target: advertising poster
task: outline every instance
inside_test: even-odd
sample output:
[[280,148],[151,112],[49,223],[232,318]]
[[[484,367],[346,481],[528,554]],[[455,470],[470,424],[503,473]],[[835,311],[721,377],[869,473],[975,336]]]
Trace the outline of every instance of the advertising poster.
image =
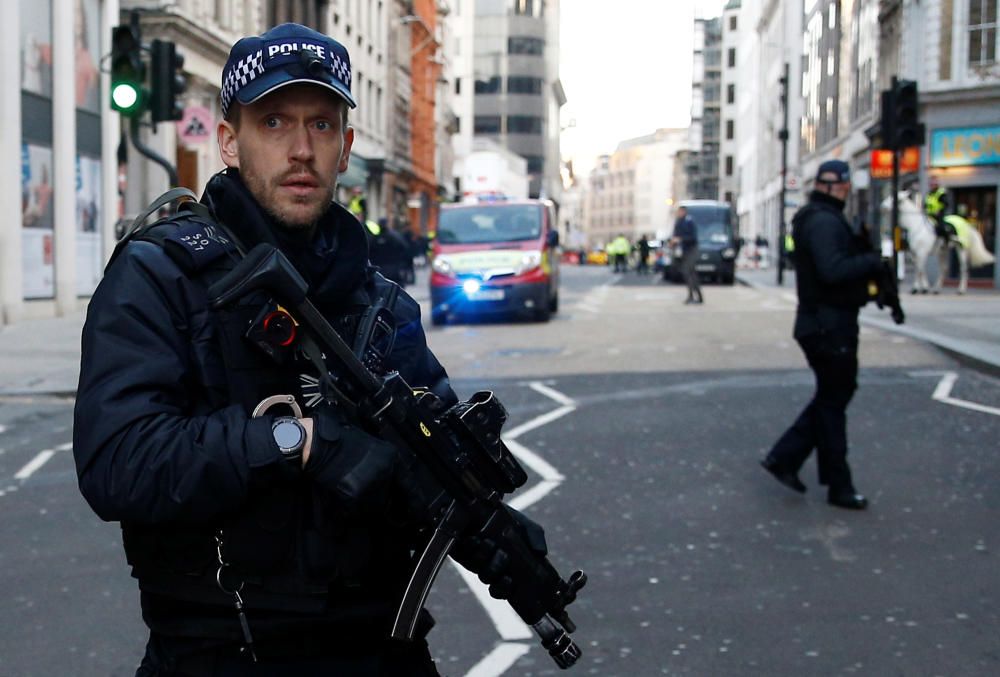
[[52,45],[51,0],[20,0],[21,32],[21,71],[22,89],[48,98],[52,97]]
[[22,214],[24,294],[26,299],[41,298],[50,298],[54,296],[53,234],[54,236],[52,173],[52,149],[32,144],[22,144]]
[[98,67],[100,50],[99,37],[99,0],[75,0],[75,79],[76,107],[99,114],[100,108],[99,73]]
[[88,295],[92,294],[101,278],[102,270],[101,232],[100,225],[102,217],[101,200],[101,164],[99,159],[78,155],[76,162],[76,261],[77,280],[76,289],[78,295]]

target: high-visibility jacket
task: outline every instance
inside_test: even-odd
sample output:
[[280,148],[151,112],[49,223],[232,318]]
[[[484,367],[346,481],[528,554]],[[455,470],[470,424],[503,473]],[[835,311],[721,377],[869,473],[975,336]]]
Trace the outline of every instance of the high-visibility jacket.
[[943,187],[939,187],[927,195],[924,205],[925,213],[933,217],[941,216],[946,207],[945,201],[946,191]]
[[376,222],[370,219],[365,221],[365,225],[371,235],[376,237],[380,235],[382,230],[381,226]]
[[971,230],[976,227],[966,219],[958,215],[948,215],[943,218],[944,221],[955,229],[956,237],[962,247],[968,249],[971,244],[972,235]]
[[613,255],[626,255],[631,251],[631,246],[628,241],[624,236],[618,236],[608,245],[607,250],[608,254]]
[[364,210],[364,205],[363,203],[364,199],[361,194],[357,194],[352,197],[347,206],[348,210],[357,218]]

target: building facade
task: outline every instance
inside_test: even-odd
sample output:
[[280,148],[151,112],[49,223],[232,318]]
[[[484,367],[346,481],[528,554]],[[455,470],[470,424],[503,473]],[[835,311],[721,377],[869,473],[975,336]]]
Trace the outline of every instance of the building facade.
[[[0,22],[18,29],[8,31],[0,80],[5,124],[0,132],[0,154],[6,159],[0,177],[9,204],[22,204],[0,227],[0,324],[24,317],[63,314],[78,309],[96,286],[117,238],[116,229],[169,187],[167,172],[137,152],[131,136],[176,167],[180,184],[199,192],[209,177],[223,167],[216,148],[215,129],[220,118],[219,81],[230,47],[241,36],[256,34],[285,21],[300,22],[332,36],[347,46],[353,59],[352,89],[359,105],[350,115],[356,138],[348,171],[340,177],[338,199],[346,201],[354,189],[365,193],[370,218],[392,217],[398,226],[431,231],[436,207],[446,189],[439,177],[450,176],[449,157],[437,149],[447,146],[451,109],[438,105],[447,75],[442,56],[443,36],[438,18],[449,11],[444,0],[123,0],[12,0],[0,3]],[[143,43],[159,38],[177,43],[187,81],[184,120],[133,129],[109,105],[109,75],[99,66],[109,51],[112,27],[129,21],[130,10],[139,10]]]
[[464,189],[460,184],[462,158],[471,150],[473,137],[485,137],[525,158],[530,179],[530,195],[558,200],[562,189],[559,146],[560,110],[566,101],[558,76],[559,32],[559,3],[555,0],[465,0],[457,4],[451,18],[454,49],[449,56],[453,63],[454,80],[450,89],[455,98],[455,135],[452,146],[455,153],[452,187],[454,196],[460,195]]
[[719,190],[720,107],[722,64],[722,22],[720,17],[708,18],[695,18],[693,40],[692,100],[689,146],[692,150],[685,168],[688,178],[687,197],[694,199],[716,199]]
[[723,200],[735,205],[735,197],[738,191],[738,177],[735,164],[737,149],[737,128],[743,124],[738,115],[737,98],[742,102],[747,93],[738,91],[739,35],[740,12],[741,0],[730,0],[725,6],[722,17],[722,27],[721,54],[723,62],[720,68],[720,117],[721,133],[718,162],[719,176],[718,199]]

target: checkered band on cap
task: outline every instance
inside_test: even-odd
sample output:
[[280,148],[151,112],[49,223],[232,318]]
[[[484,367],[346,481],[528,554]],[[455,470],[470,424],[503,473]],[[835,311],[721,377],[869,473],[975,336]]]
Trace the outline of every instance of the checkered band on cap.
[[340,58],[338,54],[331,54],[331,64],[333,72],[337,77],[350,88],[352,77],[350,63]]
[[224,118],[228,113],[229,107],[237,92],[258,76],[264,74],[263,55],[263,50],[259,50],[253,53],[249,54],[239,61],[235,63],[225,76],[221,94],[222,112]]

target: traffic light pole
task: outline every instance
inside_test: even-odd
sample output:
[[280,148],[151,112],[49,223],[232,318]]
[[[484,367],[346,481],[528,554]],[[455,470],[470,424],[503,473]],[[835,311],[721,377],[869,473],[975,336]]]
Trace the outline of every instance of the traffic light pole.
[[168,174],[170,187],[175,187],[179,185],[179,178],[175,167],[168,162],[165,158],[154,151],[143,143],[139,136],[140,121],[136,116],[130,119],[130,138],[133,145],[139,153],[163,167]]

